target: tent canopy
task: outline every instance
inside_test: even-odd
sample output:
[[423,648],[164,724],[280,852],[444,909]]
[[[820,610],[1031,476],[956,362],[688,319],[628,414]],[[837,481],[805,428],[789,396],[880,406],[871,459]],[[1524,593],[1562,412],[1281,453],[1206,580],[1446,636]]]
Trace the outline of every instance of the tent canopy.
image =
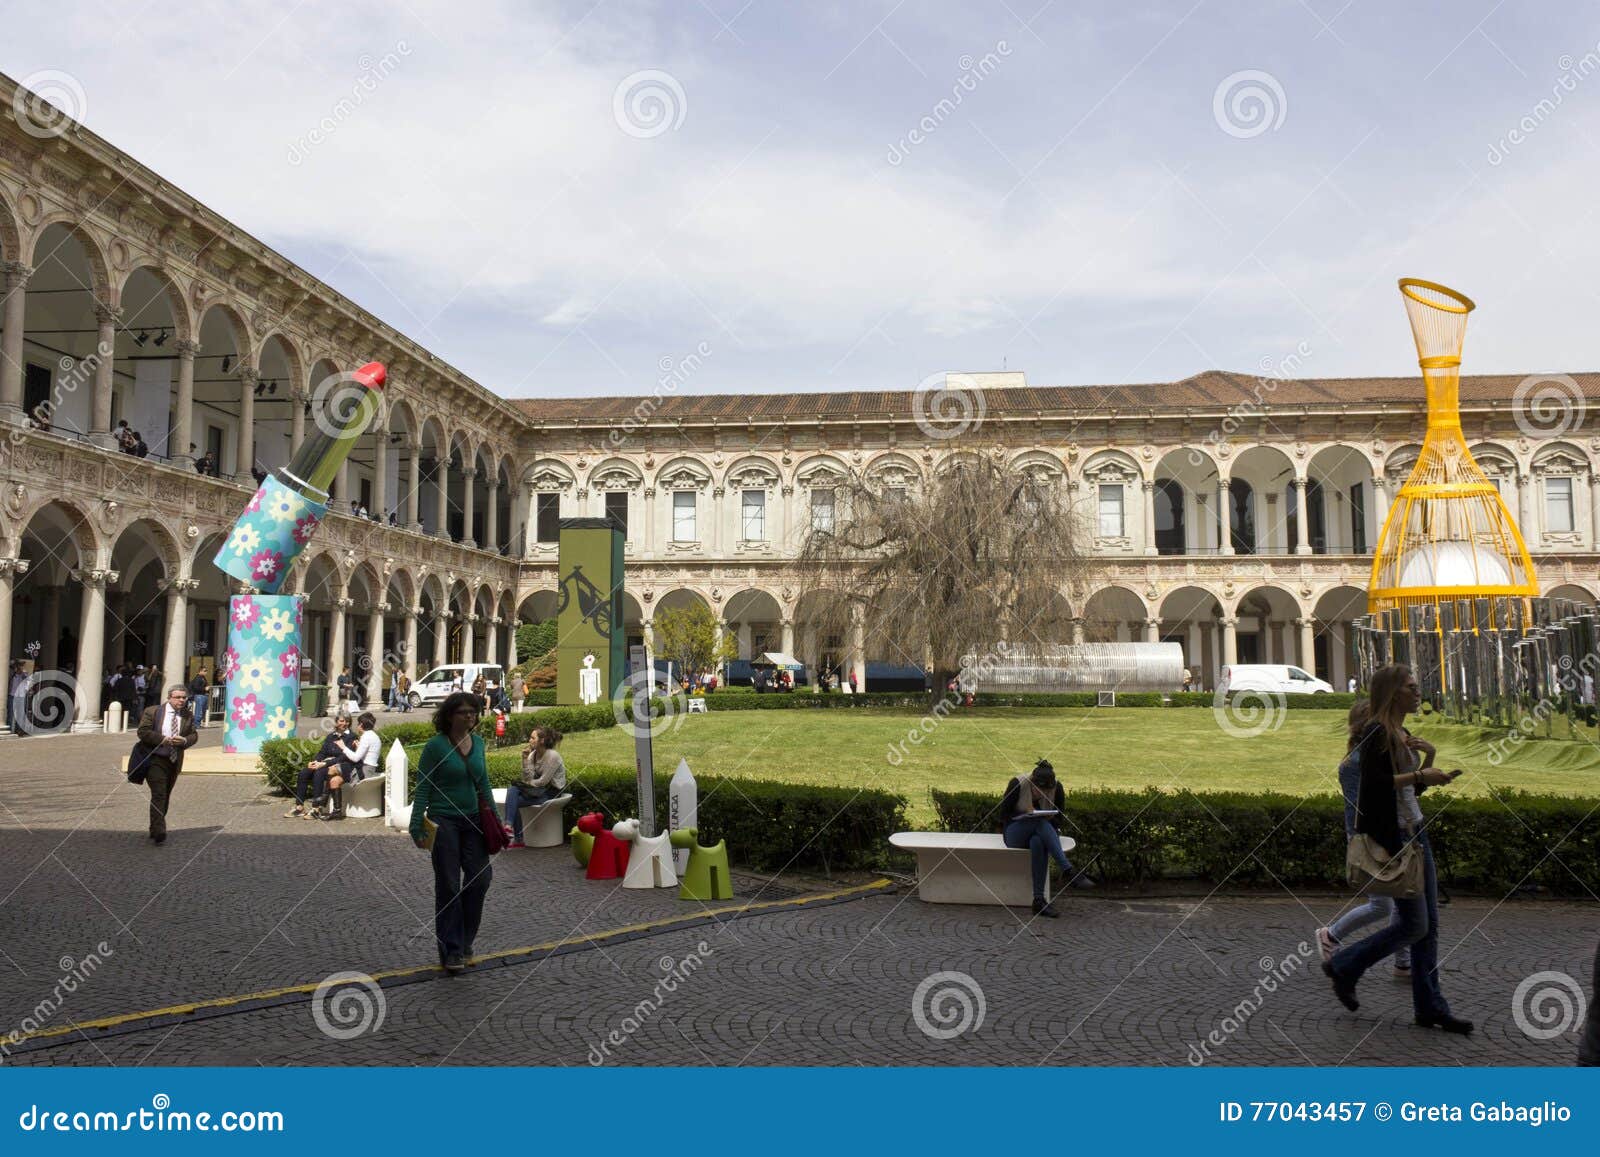
[[784,668],[799,670],[803,669],[803,664],[793,657],[782,652],[766,652],[756,657],[751,660],[752,666]]

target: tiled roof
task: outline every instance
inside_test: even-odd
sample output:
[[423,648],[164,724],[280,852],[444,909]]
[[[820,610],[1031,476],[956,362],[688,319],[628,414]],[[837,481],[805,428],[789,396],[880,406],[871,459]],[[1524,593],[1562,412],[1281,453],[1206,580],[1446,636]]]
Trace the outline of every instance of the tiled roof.
[[[1421,377],[1269,380],[1232,372],[1208,371],[1178,382],[1109,386],[1005,386],[983,390],[987,414],[1054,412],[1178,412],[1188,408],[1211,411],[1258,400],[1268,408],[1316,405],[1395,403],[1422,404]],[[660,396],[512,399],[512,404],[533,420],[607,423],[633,417],[656,424],[678,420],[769,421],[786,417],[797,421],[854,417],[912,417],[913,391],[842,391],[807,393],[696,394],[683,392]],[[1509,403],[1525,375],[1463,376],[1460,392],[1463,403],[1494,400]],[[1571,374],[1586,397],[1600,399],[1600,373]]]

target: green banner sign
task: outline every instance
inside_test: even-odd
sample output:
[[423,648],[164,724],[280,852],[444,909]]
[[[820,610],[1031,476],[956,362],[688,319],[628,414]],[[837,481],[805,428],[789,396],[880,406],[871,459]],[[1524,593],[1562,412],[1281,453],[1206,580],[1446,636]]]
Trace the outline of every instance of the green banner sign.
[[625,635],[623,619],[624,535],[611,521],[603,518],[562,519],[559,526],[558,579],[557,702],[565,706],[609,701],[625,678]]

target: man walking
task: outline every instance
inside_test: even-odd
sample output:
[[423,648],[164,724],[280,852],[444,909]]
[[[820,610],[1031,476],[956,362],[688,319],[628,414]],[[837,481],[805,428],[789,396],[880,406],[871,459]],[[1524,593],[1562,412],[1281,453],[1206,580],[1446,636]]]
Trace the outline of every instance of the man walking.
[[209,681],[204,666],[196,667],[196,672],[189,684],[192,715],[197,728],[204,728],[206,724],[206,716],[209,699]]
[[182,768],[184,753],[198,739],[187,704],[188,694],[182,683],[169,687],[166,704],[149,707],[142,715],[138,730],[139,742],[147,749],[146,780],[150,793],[149,836],[158,847],[165,842],[167,831],[166,820],[173,788]]

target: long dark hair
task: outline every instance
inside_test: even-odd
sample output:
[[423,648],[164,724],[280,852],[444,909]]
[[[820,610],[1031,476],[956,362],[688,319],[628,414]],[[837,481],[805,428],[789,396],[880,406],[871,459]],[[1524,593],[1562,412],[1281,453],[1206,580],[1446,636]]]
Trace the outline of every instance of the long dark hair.
[[438,734],[448,734],[450,730],[450,721],[460,707],[469,706],[480,715],[482,706],[479,697],[465,691],[456,691],[448,695],[434,714],[432,722]]
[[1350,709],[1347,718],[1348,729],[1347,752],[1355,750],[1372,717],[1371,702],[1364,697],[1356,701]]
[[1373,675],[1370,693],[1371,719],[1384,727],[1389,748],[1397,768],[1403,768],[1406,732],[1403,726],[1405,715],[1396,702],[1396,698],[1412,675],[1411,667],[1404,664],[1392,664],[1381,668]]

